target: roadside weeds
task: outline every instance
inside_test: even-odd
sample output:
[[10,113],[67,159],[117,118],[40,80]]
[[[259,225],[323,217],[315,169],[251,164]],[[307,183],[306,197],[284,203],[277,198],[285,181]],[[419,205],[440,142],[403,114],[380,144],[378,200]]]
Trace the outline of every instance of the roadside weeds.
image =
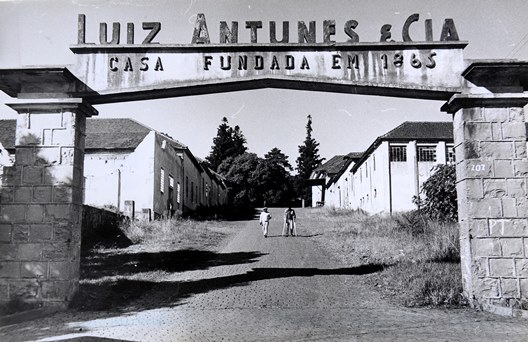
[[[180,294],[179,283],[176,276],[183,271],[205,269],[219,263],[231,262],[226,257],[217,253],[223,243],[238,230],[239,226],[219,221],[198,221],[187,219],[175,219],[147,222],[124,223],[121,227],[123,234],[130,242],[129,246],[117,245],[94,246],[83,250],[81,258],[81,273],[79,291],[69,307],[83,311],[118,311],[125,312],[142,308],[155,308],[178,302]],[[252,256],[230,256],[248,259]]]
[[405,213],[391,216],[369,215],[361,211],[339,210],[325,208],[307,209],[305,214],[312,224],[313,233],[321,234],[319,242],[337,258],[349,265],[376,264],[384,265],[384,270],[364,277],[368,286],[374,287],[387,299],[407,307],[443,307],[458,308],[468,306],[462,294],[462,286],[460,271],[458,225],[451,223],[443,223],[429,220],[415,212]]

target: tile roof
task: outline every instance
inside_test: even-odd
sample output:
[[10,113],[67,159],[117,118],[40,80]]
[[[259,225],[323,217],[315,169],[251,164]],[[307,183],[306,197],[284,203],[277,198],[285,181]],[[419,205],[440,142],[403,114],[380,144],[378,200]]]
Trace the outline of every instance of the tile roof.
[[164,137],[169,139],[170,141],[171,146],[176,149],[185,149],[189,150],[188,146],[175,139],[169,135],[165,133],[161,132],[158,132],[160,135]]
[[[153,129],[150,128],[132,119],[124,118],[113,118],[109,119],[87,119],[85,149],[90,150],[101,149],[105,150],[116,149],[135,149]],[[16,126],[16,120],[0,120],[0,140],[6,149],[10,150],[14,149]],[[177,148],[186,148],[186,146],[169,137],[173,146]]]
[[[372,145],[376,145],[383,140],[405,140],[435,140],[453,140],[453,122],[447,122],[406,121],[392,130],[378,137]],[[345,156],[339,155],[333,157],[325,163],[314,170],[315,173],[325,172],[329,175],[337,174],[349,165],[351,161],[357,162],[362,159],[364,152],[353,152],[346,155],[347,159],[345,159]]]
[[355,161],[356,160],[360,159],[362,156],[364,152],[352,152],[348,154],[347,153],[347,157]]
[[359,159],[361,157],[362,153],[357,152],[353,152],[346,155],[337,155],[332,158],[315,169],[314,172],[324,172],[328,175],[332,175],[337,173],[344,168],[349,165],[351,161]]
[[86,126],[86,137],[85,148],[86,150],[95,149],[135,149],[152,130],[134,120],[125,118],[121,119],[88,119]]
[[[406,121],[390,131],[380,136],[369,146],[360,159],[357,160],[351,171],[355,173],[362,164],[376,148],[380,145],[382,141],[401,141],[407,142],[413,140],[417,140],[421,142],[446,140],[444,141],[453,141],[453,124],[451,121],[445,122],[418,122]],[[528,123],[527,125],[527,132],[528,130]]]
[[341,177],[352,162],[357,163],[362,157],[364,153],[365,152],[352,152],[348,154],[347,155],[348,158],[344,160],[344,163],[340,170],[333,175],[328,182],[328,185],[334,182],[335,182]]
[[328,173],[332,170],[336,168],[336,165],[339,165],[343,160],[344,155],[336,155],[330,159],[313,170],[313,172],[321,172],[323,171]]
[[416,140],[414,139],[423,140],[453,140],[453,122],[413,122],[407,121],[385,134],[380,136],[379,139],[384,140],[409,140],[407,139]]

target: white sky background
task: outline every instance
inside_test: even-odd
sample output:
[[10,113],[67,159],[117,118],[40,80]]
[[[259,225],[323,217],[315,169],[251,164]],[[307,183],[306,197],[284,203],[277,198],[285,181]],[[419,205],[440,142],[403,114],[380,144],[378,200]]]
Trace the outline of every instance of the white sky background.
[[[389,1],[365,0],[322,1],[292,0],[231,1],[159,0],[135,1],[131,0],[0,1],[0,68],[75,64],[75,58],[69,47],[77,43],[77,15],[84,12],[87,19],[87,42],[98,42],[99,22],[121,22],[123,42],[127,22],[134,22],[137,30],[143,22],[154,21],[161,22],[162,28],[155,40],[163,44],[190,44],[197,12],[205,14],[212,43],[218,43],[219,21],[239,21],[239,43],[249,43],[249,30],[245,28],[245,21],[263,20],[263,28],[258,31],[260,43],[269,43],[269,20],[277,21],[278,30],[282,30],[282,21],[290,21],[290,42],[297,40],[297,21],[317,20],[317,42],[322,42],[322,20],[336,19],[336,42],[344,42],[347,38],[341,28],[347,20],[354,19],[360,23],[355,31],[359,34],[361,42],[379,42],[379,30],[383,24],[392,24],[393,40],[402,41],[401,28],[408,16],[414,13],[420,13],[420,20],[411,26],[411,37],[416,41],[425,40],[424,19],[433,19],[434,40],[439,40],[442,25],[445,18],[453,18],[460,39],[470,42],[463,54],[466,59],[480,59],[515,58],[528,61],[528,0]],[[96,106],[100,118],[123,117],[133,118],[186,144],[197,157],[203,158],[209,154],[212,141],[222,117],[226,116],[232,126],[239,124],[247,140],[249,150],[262,156],[274,147],[281,149],[294,163],[305,136],[306,115],[313,116],[313,136],[320,144],[320,156],[329,159],[335,155],[364,150],[379,136],[405,121],[448,121],[452,118],[439,110],[443,102],[383,97],[273,89],[256,90]],[[0,91],[0,118],[16,118],[15,112],[2,103],[9,102],[9,97]],[[136,41],[143,37],[136,32]]]

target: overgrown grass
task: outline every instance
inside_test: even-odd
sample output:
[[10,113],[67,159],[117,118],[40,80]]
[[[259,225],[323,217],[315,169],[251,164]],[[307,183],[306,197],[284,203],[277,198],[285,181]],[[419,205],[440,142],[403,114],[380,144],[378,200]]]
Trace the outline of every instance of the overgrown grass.
[[350,264],[378,264],[387,265],[386,269],[380,274],[369,277],[370,281],[386,295],[407,306],[456,306],[465,305],[462,295],[462,286],[459,259],[459,232],[457,224],[433,221],[416,212],[403,213],[391,216],[377,215],[370,216],[361,211],[341,210],[321,208],[323,209],[307,211],[317,230],[324,233],[322,237],[323,244],[335,255]]
[[177,302],[181,274],[187,270],[204,269],[225,261],[217,252],[230,236],[240,229],[240,225],[227,224],[220,221],[201,221],[180,218],[168,220],[159,220],[148,222],[123,222],[119,228],[121,234],[127,237],[128,244],[111,243],[97,244],[83,251],[81,259],[81,273],[79,290],[70,306],[79,310],[114,310],[131,311],[138,307],[151,308],[162,307],[173,301]]
[[190,219],[180,219],[158,220],[149,222],[145,221],[127,222],[122,224],[121,229],[131,242],[135,244],[157,244],[167,242],[183,244],[189,247],[196,246],[202,248],[216,245],[225,235],[214,229],[219,226],[219,221],[198,221]]

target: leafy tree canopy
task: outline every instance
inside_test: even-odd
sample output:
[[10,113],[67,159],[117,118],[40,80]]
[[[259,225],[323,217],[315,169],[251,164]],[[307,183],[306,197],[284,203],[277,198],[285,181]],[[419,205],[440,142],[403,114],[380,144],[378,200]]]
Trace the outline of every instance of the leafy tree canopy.
[[458,219],[458,212],[456,188],[456,170],[454,165],[436,165],[434,169],[434,173],[424,182],[421,188],[421,192],[425,198],[413,198],[414,202],[419,205],[420,210],[433,219],[456,222]]
[[[271,155],[278,156],[282,155],[285,158],[259,158],[256,154],[247,152],[238,156],[229,158],[222,162],[219,167],[219,171],[225,174],[226,181],[230,189],[230,200],[233,205],[241,207],[257,206],[265,204],[269,206],[287,205],[293,196],[291,177],[288,170],[284,167],[287,157],[275,152]],[[270,156],[269,152],[266,156]]]

